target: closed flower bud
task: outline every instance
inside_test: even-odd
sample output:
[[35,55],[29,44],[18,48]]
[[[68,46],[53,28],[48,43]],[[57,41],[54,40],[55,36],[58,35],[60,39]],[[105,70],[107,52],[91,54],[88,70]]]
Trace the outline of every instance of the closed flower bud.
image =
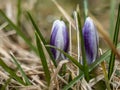
[[[69,37],[68,33],[67,28],[64,22],[59,20],[55,20],[53,24],[52,29],[50,41],[50,45],[54,46],[64,51],[64,52],[68,52],[69,42]],[[67,58],[63,55],[65,54],[63,54],[59,51],[53,48],[51,48],[51,50],[55,59],[56,60],[60,60],[58,61],[65,59]]]
[[96,27],[95,26],[92,19],[89,17],[87,17],[82,31],[84,40],[85,49],[87,62],[88,64],[92,64],[96,59],[98,55],[98,49],[99,39]]

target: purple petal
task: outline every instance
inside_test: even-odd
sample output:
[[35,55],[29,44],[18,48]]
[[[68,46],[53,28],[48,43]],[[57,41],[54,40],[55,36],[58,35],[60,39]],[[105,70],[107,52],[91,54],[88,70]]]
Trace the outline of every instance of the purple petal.
[[[57,21],[54,21],[52,29],[50,41],[50,45],[56,46],[58,48],[65,51],[66,53],[68,51],[69,43],[69,38],[67,30],[67,28],[64,22],[59,20],[55,20]],[[65,56],[57,50],[53,48],[51,50],[55,59],[57,60],[58,59],[65,59]]]
[[82,33],[83,32],[84,41],[85,45],[86,56],[88,64],[89,64],[93,63],[96,59],[98,54],[98,40],[99,42],[98,37],[97,31],[92,19],[89,17],[87,17],[87,18],[84,25],[83,29]]

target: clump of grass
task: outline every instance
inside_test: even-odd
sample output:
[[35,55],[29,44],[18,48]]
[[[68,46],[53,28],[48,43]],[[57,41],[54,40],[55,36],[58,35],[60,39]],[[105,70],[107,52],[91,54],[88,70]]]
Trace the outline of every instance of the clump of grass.
[[[80,39],[81,43],[81,49],[82,55],[83,61],[83,65],[79,62],[79,58],[78,56],[78,61],[72,54],[68,54],[58,48],[51,46],[47,43],[40,30],[38,26],[32,16],[28,10],[26,13],[29,19],[30,20],[34,30],[36,39],[36,46],[31,42],[21,30],[20,25],[19,27],[20,21],[20,17],[22,13],[21,10],[21,0],[19,0],[18,5],[17,21],[17,25],[12,22],[1,9],[0,12],[0,16],[3,17],[10,27],[12,27],[16,32],[26,43],[29,47],[30,49],[34,51],[35,52],[31,54],[31,52],[22,49],[16,45],[11,45],[13,44],[9,41],[11,48],[17,52],[12,51],[12,53],[16,54],[16,57],[12,54],[9,55],[7,51],[2,54],[10,57],[6,59],[10,62],[5,62],[4,58],[0,58],[0,65],[2,69],[0,73],[2,76],[3,72],[7,73],[5,81],[7,82],[5,84],[3,80],[1,89],[3,90],[7,88],[9,85],[9,90],[10,88],[19,89],[25,87],[41,89],[49,89],[53,90],[54,89],[61,90],[75,89],[79,88],[80,89],[84,87],[84,90],[88,88],[92,90],[93,87],[97,86],[101,87],[103,85],[98,83],[104,82],[104,78],[105,79],[106,85],[104,89],[106,88],[109,90],[111,90],[110,84],[114,87],[114,86],[110,80],[114,70],[115,56],[116,54],[118,57],[120,56],[117,50],[119,47],[120,49],[120,43],[118,43],[118,38],[120,23],[120,3],[119,5],[118,14],[117,18],[115,31],[114,36],[113,43],[111,43],[111,39],[104,35],[108,35],[103,31],[102,30],[98,30],[100,34],[102,34],[108,44],[110,44],[110,49],[106,51],[95,60],[95,62],[90,65],[87,64],[83,38],[82,33],[82,27],[80,13],[78,10],[76,13],[75,20],[76,18],[77,25],[75,25],[74,21],[67,13],[56,1],[52,0],[57,7],[61,12],[66,19],[73,28],[76,29],[75,27],[77,27],[79,31],[78,38]],[[63,60],[57,65],[55,60],[54,59],[50,50],[50,48],[54,48],[62,53],[66,56],[68,60]],[[102,65],[103,73],[99,74],[98,75],[94,77],[90,77],[90,72],[98,66],[100,67],[97,68],[102,68],[99,66],[100,64]],[[24,58],[23,57],[23,62],[21,63],[20,64],[18,60],[20,60],[17,56],[17,54],[26,54],[26,58],[29,52],[28,62],[27,60],[26,63]],[[88,11],[87,0],[84,0],[85,4],[85,16],[89,16]],[[64,65],[65,63],[66,65],[66,69],[65,74],[61,76],[60,74],[61,69]],[[103,76],[103,78],[99,78],[97,81],[91,82],[95,79],[100,76]],[[108,70],[104,67],[106,67],[106,62],[109,68]],[[31,57],[33,62],[34,63],[29,63]],[[13,67],[15,64],[15,68],[11,67],[10,68],[11,62]],[[36,56],[37,61],[34,61],[34,60]],[[78,73],[77,68],[79,68],[79,75]],[[78,50],[80,45],[78,43]],[[14,63],[10,61],[11,60],[15,61],[14,62]],[[71,49],[70,50],[72,51],[72,47],[70,47]],[[97,23],[96,25],[99,27]],[[17,46],[18,50],[16,50]],[[78,30],[74,31],[77,32],[77,31]],[[80,56],[82,56],[81,55],[77,55]]]

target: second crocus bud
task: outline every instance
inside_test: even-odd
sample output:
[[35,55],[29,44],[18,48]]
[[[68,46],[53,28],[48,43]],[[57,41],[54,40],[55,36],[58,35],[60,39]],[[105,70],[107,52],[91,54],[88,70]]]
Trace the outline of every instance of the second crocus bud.
[[97,31],[92,19],[89,17],[87,17],[85,21],[85,23],[82,31],[83,33],[84,42],[85,46],[86,56],[87,62],[88,64],[92,64],[96,59],[98,55],[98,48],[99,40]]
[[[52,28],[51,36],[50,41],[50,45],[54,46],[64,51],[64,52],[68,52],[69,42],[69,38],[67,28],[64,22],[59,20],[55,20],[57,21],[54,21]],[[67,58],[63,55],[65,54],[63,54],[59,51],[53,48],[51,48],[51,50],[55,59],[56,60],[60,60],[58,61],[65,59]]]

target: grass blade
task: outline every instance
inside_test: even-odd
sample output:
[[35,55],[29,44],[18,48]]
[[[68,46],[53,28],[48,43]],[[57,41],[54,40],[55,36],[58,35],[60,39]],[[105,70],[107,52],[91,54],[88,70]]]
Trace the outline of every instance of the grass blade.
[[41,40],[43,43],[43,44],[47,44],[47,43],[41,33],[38,26],[37,25],[33,19],[30,13],[27,11],[27,14],[35,30],[39,36]]
[[78,26],[80,34],[81,46],[82,55],[83,65],[85,77],[88,82],[89,80],[89,71],[87,62],[86,57],[85,48],[83,36],[82,31],[81,20],[80,22],[81,19],[79,13],[77,13]]
[[13,54],[11,53],[10,55],[17,66],[21,73],[23,78],[24,78],[24,79],[26,83],[26,85],[31,85],[31,84],[25,73],[18,62]]
[[0,11],[0,15],[5,18],[5,19],[9,24],[16,32],[20,37],[21,35],[21,37],[27,44],[31,49],[37,53],[37,51],[33,44],[31,42],[22,32],[19,27],[16,26],[5,14],[1,9]]
[[79,69],[83,71],[83,66],[74,58],[65,52],[60,49],[55,47],[56,46],[46,45],[46,47],[54,48],[58,50],[62,53],[71,61],[78,67],[79,67]]
[[81,79],[84,75],[84,73],[80,73],[79,75],[72,80],[69,84],[65,86],[62,90],[69,90],[70,86],[71,87]]
[[10,74],[10,77],[16,80],[23,85],[26,85],[22,79],[16,75],[16,72],[5,64],[1,58],[0,59],[0,65],[4,70]]
[[115,24],[114,17],[115,9],[115,5],[116,1],[114,0],[110,0],[111,5],[110,6],[110,29],[109,27],[110,32],[109,30],[111,39],[113,39],[114,27],[114,22]]
[[21,13],[21,0],[18,0],[17,7],[17,20],[16,18],[17,22],[18,27],[20,25]]
[[[39,36],[44,45],[47,45],[47,43],[44,38],[39,29],[39,28],[33,19],[30,13],[28,11],[27,14],[35,30]],[[52,60],[55,66],[57,66],[56,62],[55,61],[49,48],[46,47],[47,50],[50,56],[50,57]]]
[[[119,5],[118,14],[116,24],[114,35],[113,42],[115,46],[117,46],[118,40],[119,31],[120,23],[120,3]],[[115,55],[112,51],[111,53],[109,65],[108,76],[109,80],[113,72],[114,68],[115,59]]]
[[88,15],[88,0],[84,0],[84,15],[85,19],[84,17],[85,20]]
[[111,90],[110,83],[108,78],[108,74],[106,68],[106,67],[104,60],[101,64],[102,69],[104,76],[105,82],[107,89],[107,90]]
[[50,75],[49,69],[47,63],[47,62],[43,49],[42,45],[41,40],[37,32],[35,33],[36,39],[37,47],[39,54],[39,56],[41,60],[44,71],[45,75],[48,85],[50,84],[50,78],[51,80]]
[[[91,71],[102,62],[105,60],[109,60],[108,59],[109,56],[110,58],[111,50],[107,50],[105,53],[100,56],[101,57],[97,59],[89,68],[89,73]],[[69,84],[65,86],[62,90],[67,90],[80,80],[84,75],[85,74],[81,72],[79,76],[75,77],[70,83],[67,83]],[[120,42],[117,47],[118,48],[120,48]]]
[[[76,25],[76,30],[77,42],[77,58],[78,62],[82,62],[80,60],[81,54],[80,41],[80,31],[78,27],[78,24],[77,13],[78,12],[74,11],[74,17]],[[77,75],[79,75],[80,71],[81,70],[77,70]]]

